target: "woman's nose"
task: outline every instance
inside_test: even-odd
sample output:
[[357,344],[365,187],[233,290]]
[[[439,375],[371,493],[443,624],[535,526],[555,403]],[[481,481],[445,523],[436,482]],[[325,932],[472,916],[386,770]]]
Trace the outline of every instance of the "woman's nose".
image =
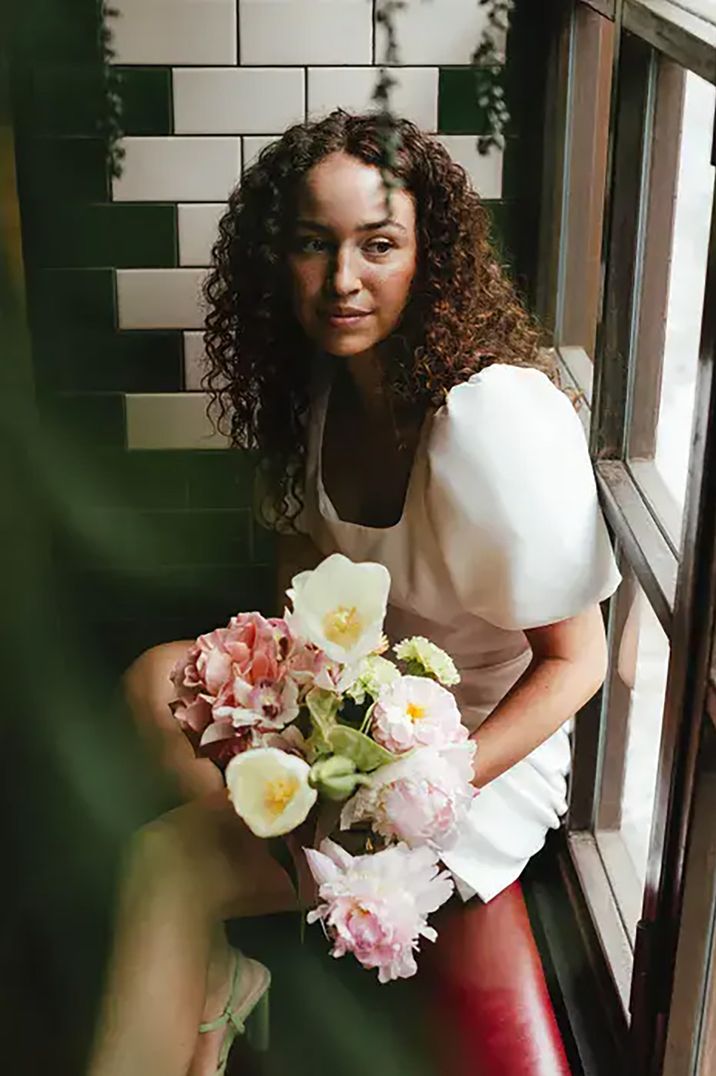
[[330,270],[330,284],[333,292],[338,296],[343,296],[355,293],[361,286],[361,280],[357,269],[354,252],[344,249],[339,249],[336,253],[335,258]]

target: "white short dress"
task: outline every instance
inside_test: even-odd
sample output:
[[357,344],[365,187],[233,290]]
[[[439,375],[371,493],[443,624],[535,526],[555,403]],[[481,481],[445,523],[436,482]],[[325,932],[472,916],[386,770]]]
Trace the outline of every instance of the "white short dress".
[[[598,502],[594,475],[581,422],[569,399],[538,369],[493,364],[450,391],[444,405],[427,416],[420,435],[401,518],[395,525],[379,529],[340,520],[322,483],[321,450],[334,361],[316,363],[307,445],[305,501],[300,524],[324,555],[339,551],[355,561],[376,561],[388,567],[392,581],[385,629],[392,641],[414,634],[425,635],[452,655],[463,679],[455,691],[464,722],[472,730],[479,726],[529,664],[531,652],[523,629],[563,620],[612,595],[621,579]],[[474,801],[461,839],[443,857],[464,900],[476,894],[486,902],[515,880],[566,810],[571,747],[568,723],[512,768],[484,787]]]

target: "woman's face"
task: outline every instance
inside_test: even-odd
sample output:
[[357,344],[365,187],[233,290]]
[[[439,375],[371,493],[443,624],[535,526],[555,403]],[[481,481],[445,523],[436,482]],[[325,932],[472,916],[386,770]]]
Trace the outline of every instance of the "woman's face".
[[313,168],[304,179],[299,193],[298,210],[289,262],[292,285],[294,311],[307,336],[329,354],[346,357],[362,354],[387,337],[396,327],[407,302],[416,267],[417,248],[414,198],[403,190],[392,191],[389,217],[380,170],[342,152],[330,155]]

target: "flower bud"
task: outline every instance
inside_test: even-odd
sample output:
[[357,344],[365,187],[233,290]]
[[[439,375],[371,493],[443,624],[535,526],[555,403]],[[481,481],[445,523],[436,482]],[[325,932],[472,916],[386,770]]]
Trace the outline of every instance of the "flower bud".
[[309,777],[309,783],[324,798],[340,802],[351,796],[358,786],[369,783],[369,779],[356,771],[356,766],[352,759],[340,755],[334,755],[320,760],[313,765]]

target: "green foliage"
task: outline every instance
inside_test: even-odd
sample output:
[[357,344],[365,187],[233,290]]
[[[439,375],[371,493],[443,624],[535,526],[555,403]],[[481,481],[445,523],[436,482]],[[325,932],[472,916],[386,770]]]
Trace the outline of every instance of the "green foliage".
[[104,110],[98,124],[100,131],[106,140],[107,158],[111,176],[118,179],[122,173],[122,164],[125,154],[121,141],[123,134],[122,124],[123,104],[121,93],[122,75],[112,66],[116,55],[113,46],[113,36],[109,21],[119,15],[118,9],[112,7],[104,0],[100,0],[100,24],[99,28],[100,54],[104,84]]

